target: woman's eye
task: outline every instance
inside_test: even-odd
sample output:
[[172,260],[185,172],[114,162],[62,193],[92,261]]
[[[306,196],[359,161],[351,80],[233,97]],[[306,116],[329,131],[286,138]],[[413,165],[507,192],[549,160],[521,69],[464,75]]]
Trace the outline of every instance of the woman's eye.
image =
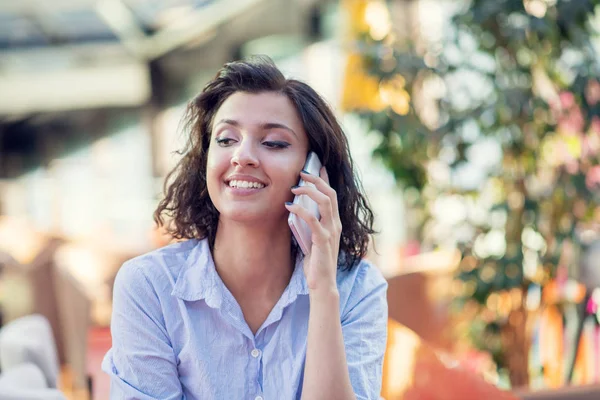
[[219,146],[224,147],[228,146],[229,145],[233,142],[233,139],[227,138],[217,138],[216,141]]
[[263,142],[263,145],[267,147],[267,148],[276,149],[282,149],[287,148],[290,144],[286,142],[274,141],[265,141],[267,142]]

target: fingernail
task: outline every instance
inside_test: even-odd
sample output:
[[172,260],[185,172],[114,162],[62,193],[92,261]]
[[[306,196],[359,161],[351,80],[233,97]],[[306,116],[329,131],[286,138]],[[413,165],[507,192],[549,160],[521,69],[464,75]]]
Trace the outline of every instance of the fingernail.
[[287,206],[290,206],[294,203],[290,202],[285,202],[286,207]]

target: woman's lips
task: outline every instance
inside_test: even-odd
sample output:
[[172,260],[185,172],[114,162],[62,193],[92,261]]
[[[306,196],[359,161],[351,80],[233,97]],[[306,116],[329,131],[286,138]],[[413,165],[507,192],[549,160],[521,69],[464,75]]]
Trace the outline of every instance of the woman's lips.
[[267,187],[266,186],[258,188],[250,187],[239,187],[231,186],[227,184],[225,184],[228,191],[233,194],[235,195],[242,196],[247,196],[255,194],[265,189]]

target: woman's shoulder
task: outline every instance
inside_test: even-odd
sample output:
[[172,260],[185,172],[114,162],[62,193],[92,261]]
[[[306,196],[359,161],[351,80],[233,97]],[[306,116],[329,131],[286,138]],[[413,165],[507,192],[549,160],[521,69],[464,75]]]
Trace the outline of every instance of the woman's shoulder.
[[161,286],[168,283],[172,286],[183,269],[191,262],[191,258],[196,257],[200,246],[201,241],[195,240],[187,240],[168,245],[158,249],[153,250],[130,259],[123,264],[119,270],[116,277],[115,284],[133,285],[138,286],[145,283],[140,281],[142,278],[153,286],[157,284],[162,284]]
[[378,267],[366,259],[361,259],[351,268],[343,268],[338,270],[337,277],[337,284],[340,295],[344,297],[355,296],[364,296],[368,295],[374,291],[387,288],[387,282]]

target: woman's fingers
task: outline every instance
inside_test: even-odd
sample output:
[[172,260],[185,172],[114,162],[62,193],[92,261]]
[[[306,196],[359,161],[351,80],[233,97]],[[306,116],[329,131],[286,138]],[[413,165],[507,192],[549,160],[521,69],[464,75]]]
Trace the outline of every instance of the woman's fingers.
[[298,216],[307,223],[311,230],[313,235],[326,240],[329,238],[328,232],[323,226],[314,214],[299,204],[297,204],[286,202],[285,205],[288,210]]
[[305,185],[292,188],[292,192],[296,195],[305,195],[312,199],[318,205],[320,216],[320,220],[300,204],[286,203],[286,208],[291,212],[296,214],[306,222],[311,229],[312,233],[318,237],[327,240],[333,237],[339,237],[341,230],[341,223],[338,210],[337,195],[334,189],[329,186],[329,179],[325,168],[322,168],[319,177],[302,171],[301,176],[304,181],[313,185]]
[[337,194],[335,190],[329,185],[329,178],[327,173],[324,167],[320,170],[320,176],[310,174],[305,171],[301,171],[301,178],[307,182],[314,184],[317,189],[321,192],[328,196],[331,200],[332,205],[335,210],[338,210]]
[[317,204],[321,218],[320,222],[326,225],[326,226],[331,227],[336,226],[333,222],[333,211],[332,207],[331,200],[328,196],[316,189],[316,187],[306,185],[292,188],[292,192],[296,195],[305,195],[307,196],[317,203]]

